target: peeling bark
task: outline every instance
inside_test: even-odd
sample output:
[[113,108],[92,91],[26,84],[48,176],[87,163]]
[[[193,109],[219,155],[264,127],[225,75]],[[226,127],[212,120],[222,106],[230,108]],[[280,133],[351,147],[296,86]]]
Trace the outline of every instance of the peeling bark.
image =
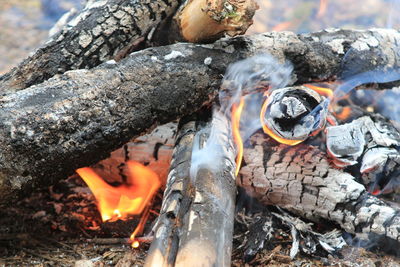
[[57,74],[73,69],[92,68],[114,57],[125,48],[146,36],[151,29],[156,27],[166,18],[174,13],[180,1],[170,0],[159,0],[155,1],[149,0],[140,1],[120,0],[103,0],[101,1],[90,1],[88,5],[58,33],[53,36],[46,44],[8,73],[0,77],[0,93],[13,92],[42,82]]
[[315,147],[303,144],[293,147],[278,144],[261,134],[256,134],[251,139],[252,148],[244,149],[244,166],[241,170],[237,181],[250,194],[265,204],[277,205],[306,218],[316,221],[323,219],[335,222],[348,232],[357,234],[361,238],[368,239],[373,236],[384,237],[396,242],[400,242],[400,209],[389,205],[368,193],[362,185],[354,181],[351,175],[330,166],[325,154]]
[[[398,66],[395,50],[400,42],[400,33],[393,30],[378,30],[369,31],[343,31],[323,32],[306,35],[296,35],[289,32],[273,33],[224,39],[209,45],[179,44],[149,49],[134,53],[116,64],[105,63],[91,70],[72,70],[62,75],[58,75],[41,84],[0,98],[0,204],[15,196],[17,191],[40,184],[51,184],[54,180],[64,178],[80,167],[91,165],[107,157],[109,153],[136,136],[142,134],[155,125],[170,121],[195,111],[213,100],[219,89],[219,84],[226,67],[236,61],[263,52],[270,53],[281,61],[289,60],[293,62],[298,84],[315,80],[334,79],[340,72],[344,52],[336,47],[340,46],[344,49],[363,38],[378,40],[378,46],[371,46],[366,56],[365,51],[359,53],[359,61],[365,61],[366,66],[376,67],[378,63],[386,67]],[[333,47],[332,40],[339,40]]]

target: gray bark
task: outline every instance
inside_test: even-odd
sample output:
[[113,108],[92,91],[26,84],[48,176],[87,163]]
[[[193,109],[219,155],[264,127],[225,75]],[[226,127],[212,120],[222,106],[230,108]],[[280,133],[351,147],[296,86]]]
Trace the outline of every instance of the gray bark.
[[251,138],[252,148],[244,149],[244,166],[241,170],[237,180],[240,185],[250,194],[265,204],[277,205],[293,212],[303,217],[316,221],[326,219],[335,222],[348,232],[358,234],[361,238],[368,239],[372,236],[378,236],[387,238],[396,242],[400,242],[400,209],[387,204],[374,196],[370,195],[361,184],[357,183],[351,175],[330,166],[325,154],[315,147],[304,144],[292,147],[275,143],[271,139],[257,133]]
[[[155,125],[164,123],[193,112],[212,101],[218,92],[219,84],[226,67],[237,60],[261,53],[269,53],[281,60],[289,60],[293,62],[298,83],[336,78],[340,73],[342,60],[346,47],[360,43],[360,40],[375,40],[378,44],[372,41],[368,50],[359,52],[360,61],[366,61],[368,66],[376,67],[378,63],[388,67],[399,65],[394,51],[400,42],[400,33],[393,30],[375,30],[371,31],[345,31],[323,32],[307,35],[298,35],[288,32],[263,34],[224,39],[209,45],[179,44],[149,49],[133,53],[117,64],[106,63],[90,70],[73,70],[54,77],[43,83],[0,98],[0,203],[5,203],[20,190],[41,184],[50,184],[55,180],[64,178],[80,167],[87,166],[107,157],[109,153],[136,136],[142,134]],[[370,62],[374,56],[380,58]]]
[[145,0],[141,1],[121,0],[106,0],[104,1],[93,1],[87,6],[57,34],[53,36],[46,44],[8,73],[0,77],[0,94],[19,90],[44,81],[55,75],[73,69],[92,68],[114,57],[125,48],[137,44],[148,34],[151,29],[156,27],[166,18],[175,12],[180,1],[176,0]]
[[[216,117],[205,126],[198,122],[192,121],[184,125],[178,135],[167,183],[159,218],[153,230],[155,237],[149,251],[146,266],[230,266],[232,243],[235,195],[236,191],[234,175],[235,165],[235,150],[231,140],[229,123],[224,115]],[[192,158],[192,152],[196,142],[201,146],[208,141],[211,127],[218,127],[218,133],[215,137],[223,148],[222,154],[218,161],[213,162],[213,166],[200,166],[193,178],[189,173],[193,163]],[[221,166],[216,173],[211,167],[216,165]]]

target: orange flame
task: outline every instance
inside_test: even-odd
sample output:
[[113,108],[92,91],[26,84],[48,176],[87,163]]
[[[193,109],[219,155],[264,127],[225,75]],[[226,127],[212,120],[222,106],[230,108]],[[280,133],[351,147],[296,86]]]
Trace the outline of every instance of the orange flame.
[[232,116],[231,120],[232,126],[232,130],[235,144],[236,144],[238,152],[237,154],[235,175],[237,176],[241,165],[243,154],[243,142],[240,133],[240,122],[241,114],[243,110],[245,102],[243,97],[241,97],[238,107],[236,103],[235,102],[232,106]]
[[289,21],[285,21],[287,22],[283,22],[276,25],[272,28],[272,31],[283,31],[288,30],[291,26],[292,28],[293,22]]
[[316,18],[320,18],[324,16],[327,10],[328,0],[320,0],[320,3],[318,12],[316,16],[318,17]]
[[333,93],[332,89],[323,87],[316,86],[311,84],[305,84],[303,85],[315,91],[321,95],[326,97],[330,99],[334,98],[333,97]]
[[[129,173],[126,184],[123,184],[119,186],[112,186],[104,181],[94,170],[88,167],[77,169],[76,172],[78,173],[88,186],[97,200],[97,205],[103,221],[114,221],[120,219],[125,219],[130,215],[137,215],[142,213],[146,206],[160,186],[161,184],[160,180],[157,174],[150,169],[135,161],[127,161],[127,165]],[[141,231],[143,228],[148,216],[148,211],[142,218],[131,239],[133,240],[136,233]],[[131,246],[139,246],[138,242],[134,241]]]
[[[280,143],[281,143],[293,146],[298,144],[302,142],[304,140],[291,140],[283,138],[277,135],[269,129],[267,125],[265,123],[265,114],[267,109],[268,99],[266,99],[263,104],[262,107],[260,114],[260,120],[264,133],[265,133]],[[267,96],[267,94],[264,95]]]
[[335,112],[335,117],[339,119],[340,120],[345,120],[349,118],[352,114],[352,109],[349,107],[343,107],[341,111],[342,112],[336,113]]

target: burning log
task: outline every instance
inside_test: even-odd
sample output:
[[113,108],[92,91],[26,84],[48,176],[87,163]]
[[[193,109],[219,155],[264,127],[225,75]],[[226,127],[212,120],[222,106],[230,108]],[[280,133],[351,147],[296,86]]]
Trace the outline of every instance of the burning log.
[[398,182],[398,177],[400,161],[400,154],[398,148],[400,144],[400,134],[393,125],[380,116],[376,115],[372,117],[362,117],[347,124],[327,128],[327,150],[337,166],[342,167],[360,163],[361,167],[359,171],[356,175],[361,177],[363,184],[369,187],[370,191],[375,192],[379,192],[378,188],[385,189],[387,191],[391,190],[390,184],[396,185]]
[[[190,121],[182,126],[178,135],[167,183],[160,215],[156,224],[153,228],[154,238],[146,262],[146,266],[230,266],[231,254],[235,196],[236,190],[234,178],[235,162],[235,153],[229,132],[229,123],[223,114],[218,114],[212,121],[205,125],[194,121]],[[206,154],[200,153],[206,162],[210,158],[214,159],[210,166],[206,163],[197,165],[198,160],[195,150],[198,145],[200,149],[206,149]],[[209,145],[216,141],[220,145],[214,152],[219,155],[217,159],[207,150]]]
[[[358,62],[364,62],[366,66],[395,67],[397,63],[395,50],[400,42],[400,33],[393,30],[377,30],[367,31],[347,31],[341,30],[302,35],[297,35],[287,32],[245,36],[221,40],[209,45],[179,44],[148,49],[134,53],[118,63],[105,63],[91,70],[75,70],[56,76],[41,84],[4,96],[0,100],[0,203],[6,203],[17,195],[19,191],[41,184],[51,184],[53,180],[60,179],[72,174],[76,168],[90,165],[107,157],[109,153],[138,135],[142,134],[155,125],[164,123],[194,112],[212,100],[217,93],[223,72],[230,63],[263,52],[268,52],[282,61],[291,60],[294,65],[295,74],[298,82],[329,79],[340,76],[346,46],[355,46],[361,42],[370,43],[370,49],[359,54]],[[3,84],[7,83],[3,78]]]
[[400,239],[400,211],[397,207],[393,207],[371,195],[365,190],[364,186],[354,181],[354,177],[349,174],[330,166],[325,154],[315,147],[303,144],[293,147],[275,143],[269,138],[259,134],[255,134],[250,141],[253,147],[245,149],[244,154],[245,165],[241,170],[237,181],[247,192],[265,204],[277,205],[303,217],[316,221],[327,219],[338,224],[349,233],[353,233],[364,239],[375,236],[383,237],[398,243]]
[[0,78],[0,93],[13,92],[42,82],[57,74],[73,69],[91,68],[115,57],[120,53],[126,53],[135,46],[142,42],[151,30],[156,27],[167,17],[172,15],[177,9],[179,1],[170,0],[144,1],[135,2],[124,0],[107,0],[105,1],[89,1],[85,8],[78,13],[60,32],[51,37],[49,41],[32,55],[11,71]]
[[[322,107],[323,102],[325,98],[321,97],[317,92],[304,86],[298,86],[300,87],[295,87],[279,89],[272,91],[263,105],[261,113],[263,123],[263,130],[275,139],[283,143],[294,145],[303,141],[311,135],[315,131],[317,131],[324,127],[326,121],[327,107]],[[318,111],[317,109],[320,105],[321,107]]]

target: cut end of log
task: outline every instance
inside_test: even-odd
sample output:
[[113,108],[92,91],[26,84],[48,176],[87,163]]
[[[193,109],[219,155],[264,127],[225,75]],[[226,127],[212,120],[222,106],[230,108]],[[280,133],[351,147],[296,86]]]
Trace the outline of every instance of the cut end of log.
[[[300,86],[298,87],[291,87],[274,90],[268,98],[263,107],[263,113],[264,131],[277,140],[281,139],[286,140],[298,140],[298,143],[304,140],[315,131],[320,129],[325,125],[326,117],[326,108],[324,105],[324,98],[322,97],[316,92],[304,86]],[[289,142],[280,141],[280,143],[293,144]]]
[[224,34],[231,36],[242,34],[251,26],[253,22],[252,18],[259,7],[254,0],[247,0],[243,1],[235,0],[189,0],[185,6],[178,12],[175,18],[176,19],[181,30],[181,34],[186,41],[193,42],[204,42],[216,40]]

